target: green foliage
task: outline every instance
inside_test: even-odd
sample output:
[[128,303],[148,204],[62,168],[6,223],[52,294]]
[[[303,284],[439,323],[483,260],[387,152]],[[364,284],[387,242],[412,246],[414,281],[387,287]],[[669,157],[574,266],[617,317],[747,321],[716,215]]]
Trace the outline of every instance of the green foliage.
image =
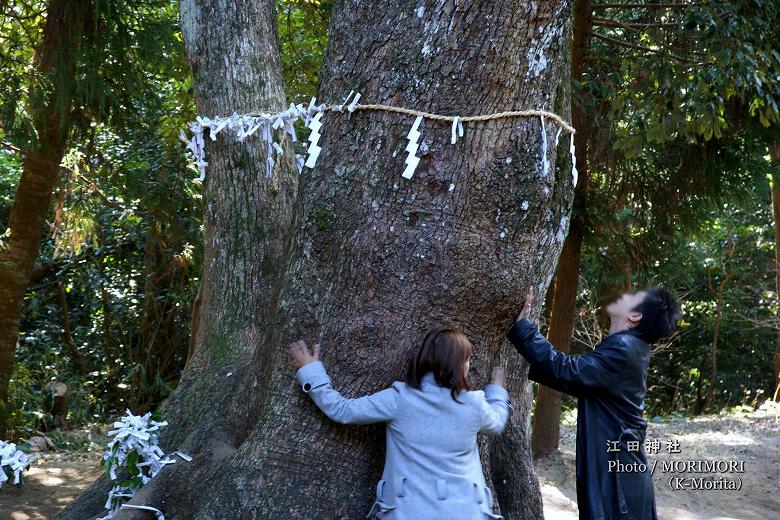
[[709,1],[672,8],[620,8],[598,9],[594,35],[586,57],[586,71],[575,97],[589,115],[582,133],[588,137],[588,165],[592,189],[589,199],[590,230],[599,234],[615,231],[614,216],[630,205],[651,237],[668,237],[677,229],[690,229],[712,209],[743,196],[762,181],[760,177],[766,172],[766,144],[777,139],[780,119],[776,101],[780,98],[780,33],[775,22],[780,14],[778,3],[745,0],[730,2]]
[[[611,288],[625,284],[627,275],[632,287],[640,288],[646,284],[663,283],[674,290],[683,304],[683,317],[678,335],[667,345],[660,345],[651,359],[646,405],[649,414],[665,415],[676,410],[690,414],[699,412],[711,381],[709,359],[718,304],[716,295],[709,289],[724,284],[718,355],[718,379],[715,397],[715,409],[743,404],[754,406],[772,393],[772,363],[778,301],[774,285],[774,242],[770,194],[765,184],[750,191],[742,204],[731,203],[713,211],[690,232],[678,232],[662,242],[641,232],[634,234],[632,217],[627,217],[625,223],[628,233],[599,243],[597,247],[587,247],[583,259],[583,278],[590,291],[581,303],[586,309],[602,304],[607,299],[595,300],[597,294],[612,295]],[[641,247],[635,241],[653,242],[650,247]],[[733,254],[728,255],[730,240],[734,241]]]
[[[678,139],[691,144],[701,137],[706,141],[723,138],[730,128],[739,128],[746,118],[755,117],[765,128],[780,121],[780,54],[777,50],[780,37],[777,21],[780,17],[780,4],[760,0],[737,0],[726,2],[710,0],[678,8],[658,9],[639,7],[632,9],[600,9],[598,13],[611,21],[598,26],[591,50],[599,59],[584,80],[586,104],[611,122],[615,150],[630,158],[642,155],[646,147]],[[611,100],[607,107],[600,103],[605,99]]]
[[313,0],[287,0],[277,3],[279,39],[281,54],[281,63],[288,100],[296,103],[306,101],[317,94],[320,68],[323,60],[327,44],[328,28],[332,6],[332,0],[319,1]]
[[[44,39],[46,8],[55,3],[38,2],[8,3],[2,7],[4,21],[0,26],[0,38],[3,48],[0,59],[4,73],[1,79],[0,124],[10,142],[25,150],[36,142],[33,117],[54,112],[69,112],[76,132],[82,136],[88,134],[93,123],[99,120],[120,127],[135,116],[133,109],[136,101],[154,93],[150,89],[150,83],[179,75],[185,66],[178,26],[178,5],[164,0],[78,0],[64,2],[63,23],[69,32],[55,35],[48,42],[55,50],[54,66],[28,66],[38,51],[48,41]],[[73,67],[56,66],[73,62]],[[53,99],[53,105],[47,105],[49,99]]]
[[[41,276],[34,279],[27,294],[11,391],[14,436],[28,435],[47,420],[41,388],[52,379],[68,384],[69,425],[105,420],[128,406],[138,411],[153,407],[174,388],[188,349],[191,302],[197,290],[201,260],[200,184],[191,181],[196,176],[183,151],[177,134],[194,116],[191,83],[178,26],[178,5],[168,2],[113,1],[90,4],[90,17],[100,30],[87,23],[80,35],[80,48],[67,50],[76,54],[77,69],[73,84],[56,86],[74,95],[73,126],[60,180],[38,261]],[[26,114],[32,100],[25,97],[31,86],[53,80],[49,77],[29,76],[29,60],[42,41],[43,3],[13,24],[0,25],[0,36],[19,35],[15,40],[0,39],[7,71],[0,82],[24,84],[23,88],[0,91],[0,125],[4,146],[0,154],[0,230],[5,230],[26,149],[34,143],[31,119]],[[84,2],[68,2],[69,16],[83,11]]]

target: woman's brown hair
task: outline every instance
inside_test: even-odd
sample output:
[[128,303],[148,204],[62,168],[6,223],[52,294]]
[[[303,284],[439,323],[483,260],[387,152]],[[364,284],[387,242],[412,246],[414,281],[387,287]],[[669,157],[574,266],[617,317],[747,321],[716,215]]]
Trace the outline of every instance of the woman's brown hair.
[[458,403],[457,395],[462,390],[470,390],[470,385],[464,371],[464,367],[472,352],[472,345],[463,333],[457,330],[449,328],[439,328],[431,331],[426,335],[419,350],[409,361],[406,379],[407,384],[417,389],[421,389],[421,381],[427,372],[432,372],[436,383],[440,386],[450,388],[453,399]]

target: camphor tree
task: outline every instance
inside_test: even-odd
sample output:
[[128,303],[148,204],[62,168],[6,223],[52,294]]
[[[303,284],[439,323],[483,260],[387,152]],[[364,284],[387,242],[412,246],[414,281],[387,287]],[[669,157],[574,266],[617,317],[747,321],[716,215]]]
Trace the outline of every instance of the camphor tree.
[[[406,360],[432,325],[443,323],[462,329],[475,345],[471,381],[481,387],[495,363],[508,363],[514,415],[508,432],[491,443],[482,438],[484,467],[506,518],[541,518],[541,498],[532,469],[526,429],[530,404],[523,364],[502,340],[531,284],[542,295],[551,280],[567,229],[574,187],[568,162],[556,160],[556,124],[546,121],[549,173],[543,174],[541,118],[507,118],[465,125],[463,138],[450,144],[450,122],[423,121],[419,165],[412,179],[401,178],[412,117],[381,111],[326,112],[317,167],[303,169],[296,198],[292,156],[279,161],[272,178],[265,178],[265,145],[222,133],[206,147],[208,166],[204,189],[205,269],[194,353],[180,385],[161,410],[170,424],[160,441],[165,452],[179,449],[195,458],[167,466],[132,499],[131,504],[154,506],[171,518],[363,518],[372,504],[383,461],[383,426],[345,426],[330,422],[298,388],[285,346],[296,338],[322,341],[322,357],[337,388],[350,398],[377,391],[403,377]],[[363,101],[452,115],[477,115],[516,109],[543,109],[569,116],[569,49],[571,6],[569,1],[449,3],[427,1],[406,5],[350,0],[334,4],[327,52],[318,93],[319,102],[339,103],[350,90],[361,92]],[[198,111],[206,116],[284,108],[272,3],[188,0],[181,3],[183,31],[192,68]],[[99,513],[111,483],[104,476],[56,518],[82,518]],[[569,136],[563,132],[558,152],[565,158]],[[141,517],[144,513],[123,509],[116,518]]]

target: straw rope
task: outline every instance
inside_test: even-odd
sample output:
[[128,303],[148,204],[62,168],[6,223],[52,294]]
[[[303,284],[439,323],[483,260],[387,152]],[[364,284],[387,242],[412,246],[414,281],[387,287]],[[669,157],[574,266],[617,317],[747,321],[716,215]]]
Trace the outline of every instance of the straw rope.
[[[481,122],[505,118],[541,116],[549,119],[553,121],[569,133],[573,134],[576,132],[573,126],[554,113],[542,110],[505,111],[491,114],[470,116],[451,116],[419,111],[401,107],[379,104],[370,104],[338,105],[324,104],[319,107],[322,112],[340,112],[356,110],[369,110],[393,112],[416,116],[422,116],[428,119],[446,121],[455,121],[457,117],[459,122]],[[255,113],[250,114],[251,115],[260,115]]]

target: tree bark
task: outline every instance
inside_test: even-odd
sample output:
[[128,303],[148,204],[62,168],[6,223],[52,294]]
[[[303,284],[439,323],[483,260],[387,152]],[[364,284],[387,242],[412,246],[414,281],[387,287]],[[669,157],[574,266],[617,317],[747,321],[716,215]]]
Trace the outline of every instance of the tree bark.
[[[192,463],[180,460],[154,478],[159,487],[144,491],[161,492],[189,501],[193,489],[212,474],[221,461],[237,449],[256,422],[265,379],[264,349],[268,323],[275,310],[280,281],[289,257],[290,231],[299,177],[290,142],[280,131],[276,139],[286,151],[276,162],[272,178],[266,175],[266,145],[255,134],[239,144],[234,135],[225,130],[213,142],[205,132],[207,169],[203,187],[204,231],[204,271],[193,317],[193,346],[178,387],[161,406],[161,413],[172,425],[161,432],[160,444],[167,453],[174,447],[196,457]],[[183,0],[180,4],[182,31],[193,79],[194,96],[198,114],[210,117],[257,111],[276,112],[286,108],[276,29],[276,14],[273,1]],[[56,518],[80,520],[103,514],[107,493],[115,483],[103,475]],[[116,518],[131,514],[123,510]]]
[[[587,114],[576,98],[571,103],[572,123],[577,130],[576,139],[577,146],[575,153],[579,176],[579,180],[575,193],[570,229],[565,241],[553,283],[552,305],[547,337],[560,352],[569,353],[575,325],[576,299],[580,272],[580,259],[584,234],[587,226],[587,204],[589,177],[587,152],[589,137],[586,121]],[[534,460],[558,450],[560,438],[560,420],[561,394],[545,385],[538,385],[533,419],[532,448]],[[591,0],[574,0],[571,63],[571,72],[573,80],[580,81],[586,65],[585,57],[590,40],[593,23],[593,8]]]
[[25,295],[39,250],[44,221],[49,210],[53,189],[57,182],[60,163],[65,152],[69,130],[76,56],[90,10],[87,2],[70,2],[66,0],[51,0],[47,7],[42,41],[32,63],[36,78],[29,86],[29,109],[38,138],[26,152],[23,168],[10,213],[7,239],[0,249],[0,437],[5,437],[9,412],[7,408],[9,378],[12,373]]

